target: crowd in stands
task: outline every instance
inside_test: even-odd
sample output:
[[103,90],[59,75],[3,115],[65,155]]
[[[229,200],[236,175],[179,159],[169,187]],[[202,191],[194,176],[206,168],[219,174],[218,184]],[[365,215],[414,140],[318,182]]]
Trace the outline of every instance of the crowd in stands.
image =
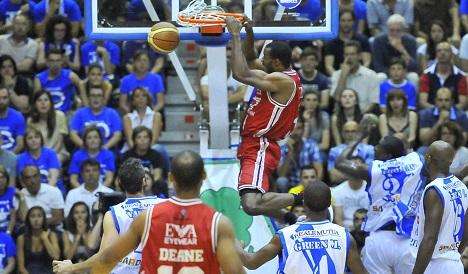
[[[148,48],[145,41],[90,41],[83,36],[83,2],[78,0],[0,0],[0,269],[5,273],[52,273],[51,262],[55,259],[69,259],[77,261],[87,258],[99,249],[103,218],[96,205],[98,192],[112,192],[120,189],[114,178],[120,163],[130,157],[141,158],[153,183],[145,190],[148,195],[168,196],[167,176],[169,157],[165,148],[158,143],[163,126],[166,88],[165,73],[170,66],[167,59]],[[453,145],[457,152],[450,171],[464,179],[468,170],[468,117],[468,79],[465,73],[468,69],[468,0],[339,0],[339,36],[330,41],[292,41],[294,68],[299,72],[303,85],[303,101],[296,127],[283,146],[280,164],[275,175],[274,191],[298,193],[319,178],[332,186],[335,222],[350,229],[362,248],[365,236],[360,227],[369,204],[365,190],[367,182],[344,175],[335,168],[335,160],[345,148],[359,137],[363,119],[375,123],[374,133],[358,146],[353,161],[370,163],[374,158],[374,146],[384,136],[393,135],[404,140],[408,150],[418,151],[423,156],[428,145],[435,140],[443,140]],[[242,103],[247,88],[228,75],[229,104]],[[206,105],[208,100],[206,62],[203,58],[200,62],[199,98]],[[277,4],[274,0],[259,0],[254,16],[268,17],[275,14],[268,8]],[[298,215],[303,215],[304,207],[296,206],[290,209]],[[256,41],[257,52],[261,51],[263,41]],[[313,4],[320,0],[304,0]]]

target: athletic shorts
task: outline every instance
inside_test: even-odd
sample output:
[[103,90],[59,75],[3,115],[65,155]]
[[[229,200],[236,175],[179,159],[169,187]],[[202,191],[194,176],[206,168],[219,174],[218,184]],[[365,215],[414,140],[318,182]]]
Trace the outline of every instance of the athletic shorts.
[[281,155],[280,147],[276,141],[270,141],[263,137],[242,137],[237,154],[237,156],[240,161],[240,171],[238,181],[238,190],[257,190],[263,193],[268,192],[270,186],[269,181],[270,176],[278,166]]

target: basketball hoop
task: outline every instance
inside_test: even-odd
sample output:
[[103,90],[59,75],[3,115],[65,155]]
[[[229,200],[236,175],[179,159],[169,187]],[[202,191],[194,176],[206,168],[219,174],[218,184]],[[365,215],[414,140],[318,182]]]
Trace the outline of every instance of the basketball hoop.
[[208,5],[202,0],[192,0],[186,8],[178,13],[177,23],[182,26],[200,27],[200,31],[202,35],[220,35],[223,31],[226,24],[225,21],[226,17],[232,16],[239,21],[244,21],[244,15],[240,13],[228,13],[223,10],[220,6]]

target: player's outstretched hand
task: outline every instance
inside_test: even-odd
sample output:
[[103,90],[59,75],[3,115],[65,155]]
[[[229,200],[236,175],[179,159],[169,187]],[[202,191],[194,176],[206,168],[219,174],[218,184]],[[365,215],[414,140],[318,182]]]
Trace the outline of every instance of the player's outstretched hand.
[[239,34],[241,29],[242,29],[242,25],[241,24],[238,20],[231,16],[230,16],[226,18],[226,24],[228,31],[232,34]]
[[70,269],[73,264],[71,260],[66,260],[62,261],[54,260],[53,263],[53,269],[54,273],[71,273],[70,270]]

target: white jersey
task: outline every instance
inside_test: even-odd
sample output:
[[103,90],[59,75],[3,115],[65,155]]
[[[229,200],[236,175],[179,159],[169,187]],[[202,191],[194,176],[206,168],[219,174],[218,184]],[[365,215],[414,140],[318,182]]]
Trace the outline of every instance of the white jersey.
[[350,245],[350,237],[348,232],[345,228],[327,221],[317,222],[301,222],[279,230],[277,234],[281,242],[282,252],[279,256],[279,265],[278,274],[301,274],[305,273],[324,274],[337,274],[344,273],[346,264],[347,255]]
[[[121,203],[111,207],[110,210],[117,232],[121,235],[127,231],[135,218],[142,212],[148,208],[164,200],[154,196],[148,196],[150,197],[132,198],[128,198]],[[137,249],[126,256],[117,264],[111,272],[113,274],[127,274],[138,273],[140,268],[142,251],[141,244]]]
[[369,196],[370,204],[365,222],[363,224],[363,230],[369,232],[373,232],[378,230],[384,226],[392,223],[396,224],[396,233],[410,238],[411,232],[424,183],[421,173],[423,169],[423,161],[417,152],[412,152],[405,156],[385,161],[374,160],[370,168],[370,184],[368,183],[366,190]]
[[[439,195],[443,206],[443,212],[441,225],[438,235],[437,242],[431,259],[437,259],[460,260],[460,254],[458,248],[462,240],[464,227],[464,219],[468,204],[468,187],[456,177],[452,175],[445,178],[437,178],[424,188],[423,197],[429,188],[434,188]],[[418,249],[424,235],[425,218],[424,209],[424,199],[422,197],[414,227],[411,237],[411,252],[414,258],[417,256]]]

